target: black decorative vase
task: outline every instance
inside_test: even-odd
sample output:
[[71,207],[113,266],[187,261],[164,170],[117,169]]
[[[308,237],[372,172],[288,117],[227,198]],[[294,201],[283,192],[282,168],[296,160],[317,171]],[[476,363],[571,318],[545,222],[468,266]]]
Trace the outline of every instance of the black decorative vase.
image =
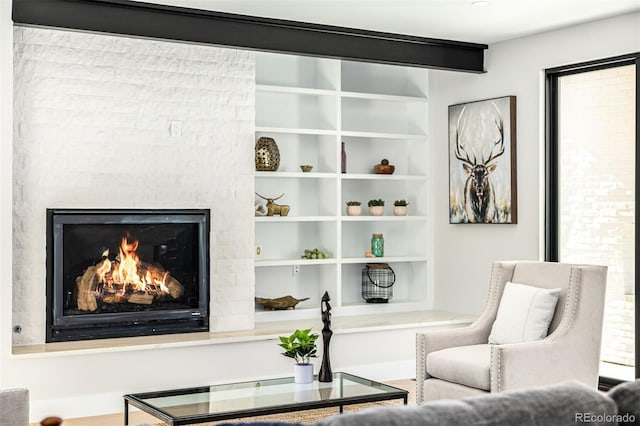
[[322,321],[324,325],[322,330],[323,344],[323,357],[320,370],[319,371],[318,378],[319,382],[332,382],[332,378],[333,378],[330,361],[330,351],[329,347],[331,338],[333,333],[331,329],[331,305],[329,304],[330,298],[327,291],[325,292],[322,298],[321,307]]

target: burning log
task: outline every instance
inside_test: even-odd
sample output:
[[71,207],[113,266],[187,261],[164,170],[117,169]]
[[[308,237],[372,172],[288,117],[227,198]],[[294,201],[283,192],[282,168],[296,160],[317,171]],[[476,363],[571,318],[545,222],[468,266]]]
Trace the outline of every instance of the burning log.
[[104,294],[101,299],[103,302],[109,304],[118,303],[122,301],[122,297],[119,298],[115,293],[107,293],[109,294]]
[[76,283],[78,291],[77,304],[79,309],[85,311],[93,311],[97,310],[96,292],[98,284],[98,277],[96,272],[97,268],[96,266],[91,266],[87,268],[82,276],[76,278]]
[[135,293],[130,295],[127,301],[130,303],[149,305],[153,303],[154,296],[150,294],[144,293]]
[[177,299],[183,294],[184,290],[184,288],[180,282],[171,276],[168,276],[166,280],[166,284],[165,284],[168,290],[168,291],[172,298]]
[[82,276],[76,278],[78,309],[92,312],[98,310],[98,301],[109,304],[127,302],[135,304],[150,305],[157,298],[162,298],[168,295],[174,299],[180,298],[184,292],[184,286],[160,265],[145,262],[140,260],[136,252],[138,245],[137,239],[131,242],[124,236],[121,243],[118,256],[114,259],[110,259],[108,249],[102,255],[102,260],[94,266],[89,266],[84,272]]

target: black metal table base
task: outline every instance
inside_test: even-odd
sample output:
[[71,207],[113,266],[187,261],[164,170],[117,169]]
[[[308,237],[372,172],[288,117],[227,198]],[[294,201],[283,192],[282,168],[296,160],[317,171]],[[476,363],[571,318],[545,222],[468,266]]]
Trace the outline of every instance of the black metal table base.
[[[259,414],[249,414],[241,416],[213,419],[209,417],[197,419],[192,423],[184,423],[167,419],[159,418],[171,426],[185,425],[218,420],[227,420],[235,418],[252,417]],[[332,405],[324,407],[311,407],[298,409],[294,410],[290,409],[281,411],[274,411],[268,414],[279,414],[291,412],[310,410],[318,408],[330,408],[338,406],[339,408],[339,414],[343,414],[345,406],[358,404],[364,402],[355,402],[355,403],[336,405]],[[129,426],[129,402],[125,397],[124,404],[124,425]],[[147,411],[147,408],[138,406],[142,411],[155,416],[153,413]],[[408,396],[402,397],[404,406],[408,404]],[[390,401],[397,398],[389,398],[382,401]],[[258,415],[267,415],[262,413]],[[370,401],[373,402],[380,402],[378,401]]]
[[[344,407],[350,405],[402,399],[404,405],[408,405],[408,391],[376,383],[388,389],[383,393],[376,393],[322,400],[315,400],[306,402],[254,408],[241,409],[234,411],[211,413],[204,413],[181,416],[176,416],[143,400],[149,398],[161,397],[169,392],[175,395],[181,395],[183,390],[185,394],[198,392],[201,388],[193,388],[182,390],[146,393],[147,394],[132,394],[124,395],[124,425],[129,426],[129,414],[130,406],[134,406],[142,411],[159,419],[171,426],[177,426],[242,418],[295,412],[323,408],[339,407],[339,414],[344,413]],[[349,374],[349,379],[368,381]]]

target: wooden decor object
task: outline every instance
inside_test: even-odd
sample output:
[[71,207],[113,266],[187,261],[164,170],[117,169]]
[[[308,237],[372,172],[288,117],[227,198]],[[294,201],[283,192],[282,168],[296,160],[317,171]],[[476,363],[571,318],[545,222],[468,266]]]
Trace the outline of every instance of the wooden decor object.
[[295,309],[295,306],[300,302],[308,300],[310,298],[297,299],[289,295],[273,299],[255,297],[256,302],[263,305],[266,309],[277,310]]

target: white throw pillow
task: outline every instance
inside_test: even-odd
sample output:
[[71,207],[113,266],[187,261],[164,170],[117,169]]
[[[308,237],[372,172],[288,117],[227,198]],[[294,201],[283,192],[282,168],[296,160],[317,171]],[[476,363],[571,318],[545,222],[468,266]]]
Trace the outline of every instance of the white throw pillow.
[[492,344],[501,344],[516,343],[540,340],[547,336],[549,326],[552,320],[561,289],[547,289],[507,282],[500,302],[496,318],[488,342]]

